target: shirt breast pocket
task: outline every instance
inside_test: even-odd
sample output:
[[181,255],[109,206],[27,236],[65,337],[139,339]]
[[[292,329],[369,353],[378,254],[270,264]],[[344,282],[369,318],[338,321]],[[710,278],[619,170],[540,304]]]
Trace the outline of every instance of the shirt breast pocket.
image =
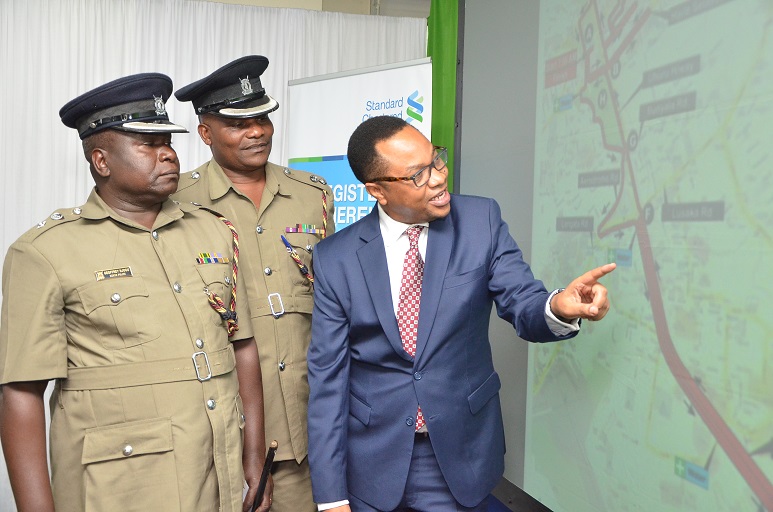
[[106,349],[114,350],[136,346],[159,338],[161,331],[146,284],[141,275],[128,278],[117,278],[98,281],[79,288],[78,293],[86,315],[97,330]]
[[[232,267],[230,263],[199,264],[195,267],[202,281],[202,290],[206,290],[215,294],[221,299],[228,309],[230,303],[233,280]],[[210,316],[215,324],[222,324],[222,320],[218,313],[211,307],[203,291],[201,293],[204,306],[212,312]],[[241,299],[246,301],[243,294]]]
[[[308,233],[285,233],[284,235],[299,257],[302,263],[311,274],[312,269],[312,253],[315,246],[320,240],[319,235]],[[287,254],[287,264],[291,267],[290,274],[294,285],[310,285],[308,280],[291,256]]]

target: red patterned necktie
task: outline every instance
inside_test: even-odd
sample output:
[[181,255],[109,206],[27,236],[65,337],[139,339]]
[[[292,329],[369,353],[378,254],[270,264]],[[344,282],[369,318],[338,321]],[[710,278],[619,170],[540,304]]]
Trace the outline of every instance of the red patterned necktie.
[[[424,263],[418,250],[418,242],[423,226],[413,226],[406,230],[410,246],[405,256],[401,282],[397,319],[404,350],[413,357],[415,356],[421,295],[421,290],[424,268]],[[416,430],[422,428],[425,423],[420,406],[417,413]]]

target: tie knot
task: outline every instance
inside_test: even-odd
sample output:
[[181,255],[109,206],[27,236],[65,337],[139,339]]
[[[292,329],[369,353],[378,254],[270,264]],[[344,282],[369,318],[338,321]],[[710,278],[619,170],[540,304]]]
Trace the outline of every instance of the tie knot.
[[410,247],[417,247],[420,234],[424,227],[425,226],[412,226],[406,230],[407,236],[408,234]]

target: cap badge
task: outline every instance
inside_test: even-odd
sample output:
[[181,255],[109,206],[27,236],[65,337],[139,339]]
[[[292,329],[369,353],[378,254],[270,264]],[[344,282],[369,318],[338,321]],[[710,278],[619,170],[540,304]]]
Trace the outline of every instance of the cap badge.
[[249,76],[245,77],[247,78],[239,78],[242,91],[242,95],[246,95],[254,93],[253,92],[252,85],[249,80]]
[[156,115],[163,116],[161,115],[166,115],[165,105],[163,99],[163,97],[156,97],[154,94],[154,103],[155,111]]

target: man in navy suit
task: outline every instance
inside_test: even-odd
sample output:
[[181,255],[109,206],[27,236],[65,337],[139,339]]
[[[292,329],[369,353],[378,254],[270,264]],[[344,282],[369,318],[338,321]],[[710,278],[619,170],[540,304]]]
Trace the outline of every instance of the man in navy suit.
[[[616,268],[610,263],[585,273],[563,289],[549,293],[533,275],[501,217],[497,203],[491,199],[450,194],[447,189],[446,149],[433,146],[420,132],[397,117],[380,116],[362,122],[349,139],[348,156],[353,172],[379,204],[368,216],[316,245],[313,259],[315,295],[308,363],[311,392],[309,406],[309,453],[314,497],[321,510],[388,511],[486,511],[486,498],[504,473],[504,435],[499,397],[500,379],[495,371],[488,336],[491,307],[495,304],[500,317],[513,324],[520,337],[537,343],[574,337],[579,329],[579,319],[600,320],[610,308],[606,290],[597,280]],[[406,323],[411,300],[419,304],[418,323],[412,334]]]

